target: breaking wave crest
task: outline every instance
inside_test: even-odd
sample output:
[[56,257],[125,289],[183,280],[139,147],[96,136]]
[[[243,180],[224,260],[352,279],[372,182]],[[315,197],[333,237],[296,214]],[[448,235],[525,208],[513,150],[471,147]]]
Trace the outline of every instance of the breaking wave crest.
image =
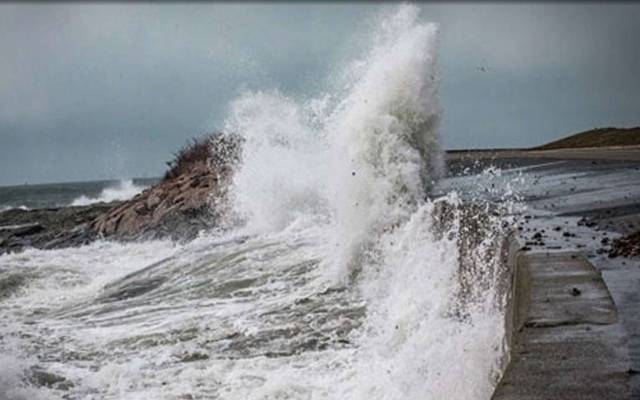
[[29,208],[23,205],[17,206],[18,207],[12,206],[10,206],[0,205],[0,212],[2,212],[17,209],[25,211],[29,210]]
[[[31,356],[37,353],[38,367],[59,374],[67,390],[55,386],[39,389],[17,378],[15,368],[0,373],[16,398],[176,399],[181,398],[268,399],[488,399],[500,373],[504,333],[504,295],[500,290],[501,220],[484,204],[467,204],[455,193],[435,195],[444,165],[439,136],[438,76],[436,62],[437,26],[421,21],[418,7],[403,5],[378,17],[372,41],[361,57],[345,66],[333,89],[314,98],[298,99],[275,90],[245,93],[232,103],[223,131],[243,137],[242,158],[229,189],[230,211],[226,230],[202,236],[187,244],[156,242],[125,244],[97,242],[82,248],[4,256],[0,279],[17,283],[0,310],[0,333],[0,350],[26,365],[32,365]],[[115,198],[115,193],[135,194],[140,189],[127,182],[100,199]]]
[[300,219],[329,221],[333,228],[336,259],[334,264],[348,264],[357,254],[357,249],[389,227],[405,221],[425,201],[429,190],[442,173],[443,165],[438,133],[440,109],[437,99],[436,42],[436,25],[419,22],[417,7],[403,6],[396,13],[380,16],[379,29],[373,33],[373,43],[365,56],[347,65],[342,77],[340,96],[333,93],[327,93],[310,100],[299,101],[275,91],[247,93],[234,102],[225,130],[244,136],[243,163],[236,175],[233,189],[238,213],[255,232],[278,230]]
[[[365,56],[350,63],[343,72],[340,95],[330,92],[312,99],[298,100],[276,91],[246,93],[233,103],[225,130],[244,136],[243,160],[232,184],[236,215],[250,235],[282,231],[297,232],[319,227],[324,245],[321,266],[328,283],[338,287],[353,286],[364,295],[368,313],[358,337],[358,352],[351,365],[349,379],[342,382],[347,398],[370,399],[432,398],[487,398],[498,376],[503,334],[498,254],[501,243],[497,220],[485,221],[484,240],[472,244],[461,227],[463,217],[458,209],[465,207],[455,193],[433,200],[432,191],[444,171],[439,131],[438,75],[436,65],[437,26],[420,20],[418,7],[406,5],[379,17],[372,44]],[[485,293],[463,304],[464,278],[484,288]],[[445,208],[450,210],[450,223],[445,229],[441,226]],[[469,260],[469,252],[485,254],[484,259]],[[460,251],[464,244],[477,247]],[[482,267],[471,272],[469,264]]]
[[73,200],[70,206],[85,206],[91,204],[103,202],[122,201],[130,199],[146,188],[142,186],[135,185],[132,180],[120,180],[115,185],[104,188],[97,197],[90,197],[83,195]]

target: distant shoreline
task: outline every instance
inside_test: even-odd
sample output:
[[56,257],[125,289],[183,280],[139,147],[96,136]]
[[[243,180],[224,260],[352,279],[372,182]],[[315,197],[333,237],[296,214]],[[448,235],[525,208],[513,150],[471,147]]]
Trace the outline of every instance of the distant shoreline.
[[619,160],[640,161],[640,127],[622,128],[607,127],[588,130],[559,139],[543,145],[529,148],[499,148],[477,149],[452,149],[446,151],[449,159],[455,159],[463,157],[482,158],[533,158],[572,159],[600,159]]
[[446,150],[447,160],[465,159],[463,158],[476,159],[532,158],[551,159],[581,159],[604,160],[631,161],[640,161],[640,146],[611,146],[609,147],[585,147],[541,150],[537,149],[480,149],[458,150]]
[[[447,149],[445,153],[448,160],[469,159],[484,159],[530,158],[553,159],[581,159],[631,161],[640,161],[640,127],[624,128],[607,127],[594,129],[571,135],[539,146],[526,148],[519,147],[505,148]],[[101,179],[76,181],[24,183],[8,184],[0,184],[0,188],[8,189],[29,186],[57,186],[93,183],[109,183],[119,181],[123,178],[114,178],[110,179]],[[135,183],[154,184],[163,178],[159,177],[137,177],[131,178]]]
[[28,182],[20,183],[16,184],[0,185],[0,188],[6,189],[28,187],[64,186],[69,186],[89,184],[103,184],[116,183],[125,180],[130,180],[136,183],[148,184],[151,185],[161,180],[161,176],[156,177],[143,177],[123,178],[101,179],[89,180],[69,181],[47,182],[36,182],[32,183]]

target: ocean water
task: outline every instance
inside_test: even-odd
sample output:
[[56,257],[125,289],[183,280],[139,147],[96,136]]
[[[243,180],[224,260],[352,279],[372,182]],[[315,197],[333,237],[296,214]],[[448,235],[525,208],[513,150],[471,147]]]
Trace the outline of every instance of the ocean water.
[[99,202],[110,202],[116,200],[125,200],[134,196],[147,187],[157,182],[156,178],[144,178],[112,181],[114,180],[44,184],[29,184],[0,187],[0,211],[16,208],[28,209],[86,205]]
[[[0,399],[488,399],[500,375],[504,353],[504,296],[499,254],[504,219],[481,210],[510,204],[514,192],[508,184],[495,188],[489,197],[476,192],[460,193],[444,180],[443,154],[440,148],[436,26],[423,21],[416,6],[402,5],[377,17],[370,44],[315,98],[298,99],[274,90],[244,93],[230,105],[225,130],[245,137],[242,159],[224,204],[228,216],[219,231],[204,233],[186,245],[162,241],[121,244],[101,241],[79,248],[45,251],[29,250],[0,257],[0,286],[6,288],[0,301]],[[34,384],[34,370],[48,371],[66,379],[48,386]],[[474,201],[480,211],[464,216],[465,205]],[[82,197],[95,198],[105,191],[104,187]],[[77,193],[63,203],[81,202]]]

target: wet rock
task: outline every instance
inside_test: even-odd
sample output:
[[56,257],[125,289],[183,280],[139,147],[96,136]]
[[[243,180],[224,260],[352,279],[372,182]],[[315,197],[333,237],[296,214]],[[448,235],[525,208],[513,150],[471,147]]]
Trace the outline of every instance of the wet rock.
[[582,217],[577,223],[578,227],[579,226],[593,227],[597,225],[597,222],[586,218],[587,217]]
[[296,299],[294,302],[294,304],[299,305],[308,304],[306,303],[310,303],[313,301],[308,297],[303,297],[305,298]]
[[28,247],[47,249],[76,246],[87,243],[95,239],[96,234],[86,227],[90,222],[118,203],[101,203],[84,206],[76,206],[30,210],[14,209],[0,212],[0,255],[10,252],[18,252]]
[[625,257],[634,257],[640,255],[640,231],[636,232],[628,235],[618,239],[613,240],[609,254],[610,257],[624,256]]
[[180,361],[185,363],[190,362],[200,361],[207,360],[210,358],[208,354],[197,352],[193,352],[195,353],[188,353],[183,355],[180,359]]
[[240,155],[240,137],[216,134],[206,137],[181,150],[176,159],[170,164],[171,168],[162,181],[97,218],[90,226],[100,235],[109,238],[123,239],[154,238],[169,237],[173,239],[190,239],[195,237],[200,231],[218,226],[222,217],[227,184]]
[[24,285],[26,281],[26,277],[24,274],[16,273],[12,273],[0,277],[0,299],[2,299],[10,296],[20,287]]
[[37,223],[32,223],[34,224],[30,224],[19,226],[11,231],[13,236],[20,237],[29,236],[41,232],[45,229],[41,224]]
[[29,247],[47,249],[80,246],[101,238],[124,240],[151,239],[156,238],[191,239],[204,229],[219,226],[221,217],[224,213],[226,188],[234,168],[240,156],[241,138],[231,135],[212,134],[180,150],[175,160],[169,163],[170,169],[162,181],[127,201],[76,206],[30,210],[14,209],[0,212],[0,255],[9,252],[17,252]]
[[68,390],[74,386],[73,382],[69,381],[63,376],[46,371],[37,367],[30,370],[27,376],[27,379],[30,384],[41,387],[46,387],[65,391]]
[[158,277],[154,277],[134,280],[127,280],[123,282],[119,282],[116,284],[109,285],[105,287],[105,293],[98,300],[105,302],[120,301],[140,296],[157,288],[163,284],[168,279],[162,275]]

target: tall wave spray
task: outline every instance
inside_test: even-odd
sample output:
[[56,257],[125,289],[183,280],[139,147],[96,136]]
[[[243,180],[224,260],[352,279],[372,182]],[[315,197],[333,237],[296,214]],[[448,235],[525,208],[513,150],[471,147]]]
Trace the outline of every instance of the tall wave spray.
[[392,13],[380,15],[367,55],[347,65],[343,72],[339,94],[331,93],[311,100],[299,101],[278,92],[247,93],[233,103],[226,130],[244,136],[243,162],[235,177],[232,191],[237,212],[250,232],[265,233],[286,229],[298,231],[320,226],[326,245],[322,265],[333,285],[357,285],[367,303],[367,319],[357,336],[358,350],[336,391],[354,398],[370,399],[431,398],[488,398],[494,382],[501,339],[502,316],[493,299],[465,312],[465,318],[451,318],[460,291],[460,253],[456,221],[449,228],[451,235],[438,235],[435,228],[438,210],[445,203],[455,208],[458,201],[454,194],[432,202],[428,193],[442,173],[443,159],[438,136],[440,109],[437,98],[436,44],[437,26],[420,21],[418,7],[403,4]]
[[470,196],[434,195],[456,184],[450,179],[438,181],[442,160],[437,134],[439,113],[435,67],[436,26],[420,22],[417,8],[406,5],[380,17],[363,56],[348,64],[325,95],[300,101],[275,91],[244,94],[232,104],[225,131],[243,136],[242,159],[225,196],[215,199],[230,209],[228,227],[179,245],[157,240],[137,243],[96,242],[84,247],[42,251],[34,250],[0,256],[0,283],[8,288],[0,296],[0,398],[15,399],[253,399],[257,400],[418,399],[489,399],[500,370],[504,324],[500,278],[500,217],[487,212],[490,205]]
[[425,199],[427,192],[442,170],[442,159],[438,137],[439,113],[435,64],[436,25],[419,22],[419,10],[412,6],[402,6],[394,13],[380,16],[371,46],[364,57],[346,65],[339,84],[342,95],[328,94],[312,100],[298,101],[276,92],[247,93],[232,104],[232,111],[225,130],[241,134],[246,140],[243,152],[243,163],[236,175],[234,191],[237,210],[251,228],[261,232],[281,229],[300,219],[329,221],[334,225],[332,254],[337,255],[331,264],[339,267],[338,276],[344,279],[359,256],[359,251],[384,230],[407,219]]

